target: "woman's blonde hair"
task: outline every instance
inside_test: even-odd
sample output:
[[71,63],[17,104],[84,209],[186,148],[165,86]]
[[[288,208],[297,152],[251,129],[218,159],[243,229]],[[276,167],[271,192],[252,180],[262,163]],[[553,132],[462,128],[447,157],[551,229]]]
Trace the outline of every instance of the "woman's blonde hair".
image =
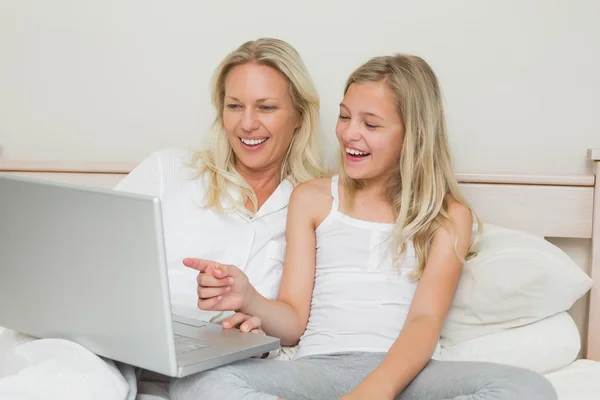
[[[450,194],[456,201],[472,209],[462,194],[455,176],[447,133],[441,92],[436,75],[425,61],[417,56],[397,54],[392,56],[375,57],[362,65],[352,73],[346,83],[345,93],[352,83],[383,82],[391,89],[396,100],[396,107],[404,125],[404,140],[400,157],[396,172],[392,174],[387,186],[387,195],[393,206],[396,220],[392,235],[396,258],[405,253],[407,241],[412,239],[419,262],[418,268],[413,273],[413,278],[419,278],[424,270],[431,241],[437,229],[444,228],[454,234],[453,225],[448,212]],[[364,187],[366,183],[349,178],[341,168],[340,178],[348,193],[349,205],[353,202],[357,190]],[[478,229],[481,230],[481,222],[475,214],[478,224]]]
[[[254,63],[271,67],[284,75],[289,82],[289,94],[300,119],[300,123],[293,137],[280,169],[280,180],[288,179],[293,186],[311,179],[321,177],[323,172],[319,147],[318,132],[320,101],[317,91],[305,65],[297,51],[285,41],[272,38],[263,38],[253,41],[248,41],[226,56],[214,72],[212,80],[212,101],[216,114],[210,134],[210,144],[208,149],[197,154],[196,165],[200,166],[199,174],[208,178],[208,190],[205,207],[223,210],[222,201],[226,200],[234,209],[249,215],[253,214],[244,207],[249,198],[257,211],[258,207],[257,197],[253,190],[236,170],[236,157],[225,132],[223,116],[226,77],[233,67],[249,63]],[[231,187],[236,188],[241,195],[237,200],[230,191]]]

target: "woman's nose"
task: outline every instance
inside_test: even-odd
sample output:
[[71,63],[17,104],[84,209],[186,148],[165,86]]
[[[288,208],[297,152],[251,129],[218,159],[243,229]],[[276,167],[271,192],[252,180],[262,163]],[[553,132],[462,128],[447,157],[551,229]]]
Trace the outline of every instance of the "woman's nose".
[[245,109],[242,116],[241,127],[244,131],[252,131],[258,129],[259,125],[259,121],[258,121],[256,113],[252,109],[248,108]]

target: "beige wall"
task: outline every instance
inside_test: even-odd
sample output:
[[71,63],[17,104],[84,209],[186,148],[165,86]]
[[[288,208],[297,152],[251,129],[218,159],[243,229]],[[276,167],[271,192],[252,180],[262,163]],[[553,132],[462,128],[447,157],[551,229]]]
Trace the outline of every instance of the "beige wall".
[[458,171],[585,172],[585,152],[588,147],[600,147],[600,131],[597,121],[600,87],[600,3],[593,0],[499,1],[424,1],[370,0],[294,1],[96,0],[1,0],[0,7],[0,143],[5,159],[53,160],[58,159],[137,162],[156,148],[178,145],[197,146],[213,116],[207,90],[210,74],[224,54],[247,39],[271,35],[286,39],[298,48],[311,70],[322,97],[323,131],[331,143],[343,82],[352,69],[370,56],[400,51],[416,53],[426,58],[438,73],[445,93],[451,138]]

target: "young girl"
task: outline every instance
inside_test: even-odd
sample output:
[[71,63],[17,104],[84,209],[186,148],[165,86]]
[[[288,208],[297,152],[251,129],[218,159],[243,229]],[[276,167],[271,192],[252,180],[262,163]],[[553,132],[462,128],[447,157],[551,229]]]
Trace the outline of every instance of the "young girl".
[[268,300],[256,291],[239,268],[210,261],[186,260],[185,264],[200,271],[198,282],[199,308],[207,310],[237,310],[241,311],[224,323],[227,328],[252,315],[241,326],[242,331],[261,327],[267,334],[281,338],[282,345],[299,345],[295,361],[250,359],[172,382],[171,392],[173,400],[226,399],[405,399],[551,400],[557,398],[551,384],[540,375],[524,369],[488,363],[437,361],[440,333],[469,250],[473,225],[472,211],[461,194],[454,175],[447,137],[441,95],[436,77],[427,63],[416,56],[397,55],[372,59],[357,69],[348,79],[336,129],[343,161],[340,176],[301,183],[291,195],[287,223],[287,248],[284,271],[277,300]]

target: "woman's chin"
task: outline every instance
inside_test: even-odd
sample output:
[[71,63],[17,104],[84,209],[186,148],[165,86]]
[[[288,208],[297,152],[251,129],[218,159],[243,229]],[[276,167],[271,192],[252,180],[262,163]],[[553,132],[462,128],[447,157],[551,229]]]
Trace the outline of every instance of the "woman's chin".
[[[238,155],[236,152],[236,162],[238,169],[241,165],[245,170],[252,171],[264,171],[274,167],[273,162],[271,155],[264,152],[252,154],[242,154]],[[276,167],[279,168],[279,166]]]

